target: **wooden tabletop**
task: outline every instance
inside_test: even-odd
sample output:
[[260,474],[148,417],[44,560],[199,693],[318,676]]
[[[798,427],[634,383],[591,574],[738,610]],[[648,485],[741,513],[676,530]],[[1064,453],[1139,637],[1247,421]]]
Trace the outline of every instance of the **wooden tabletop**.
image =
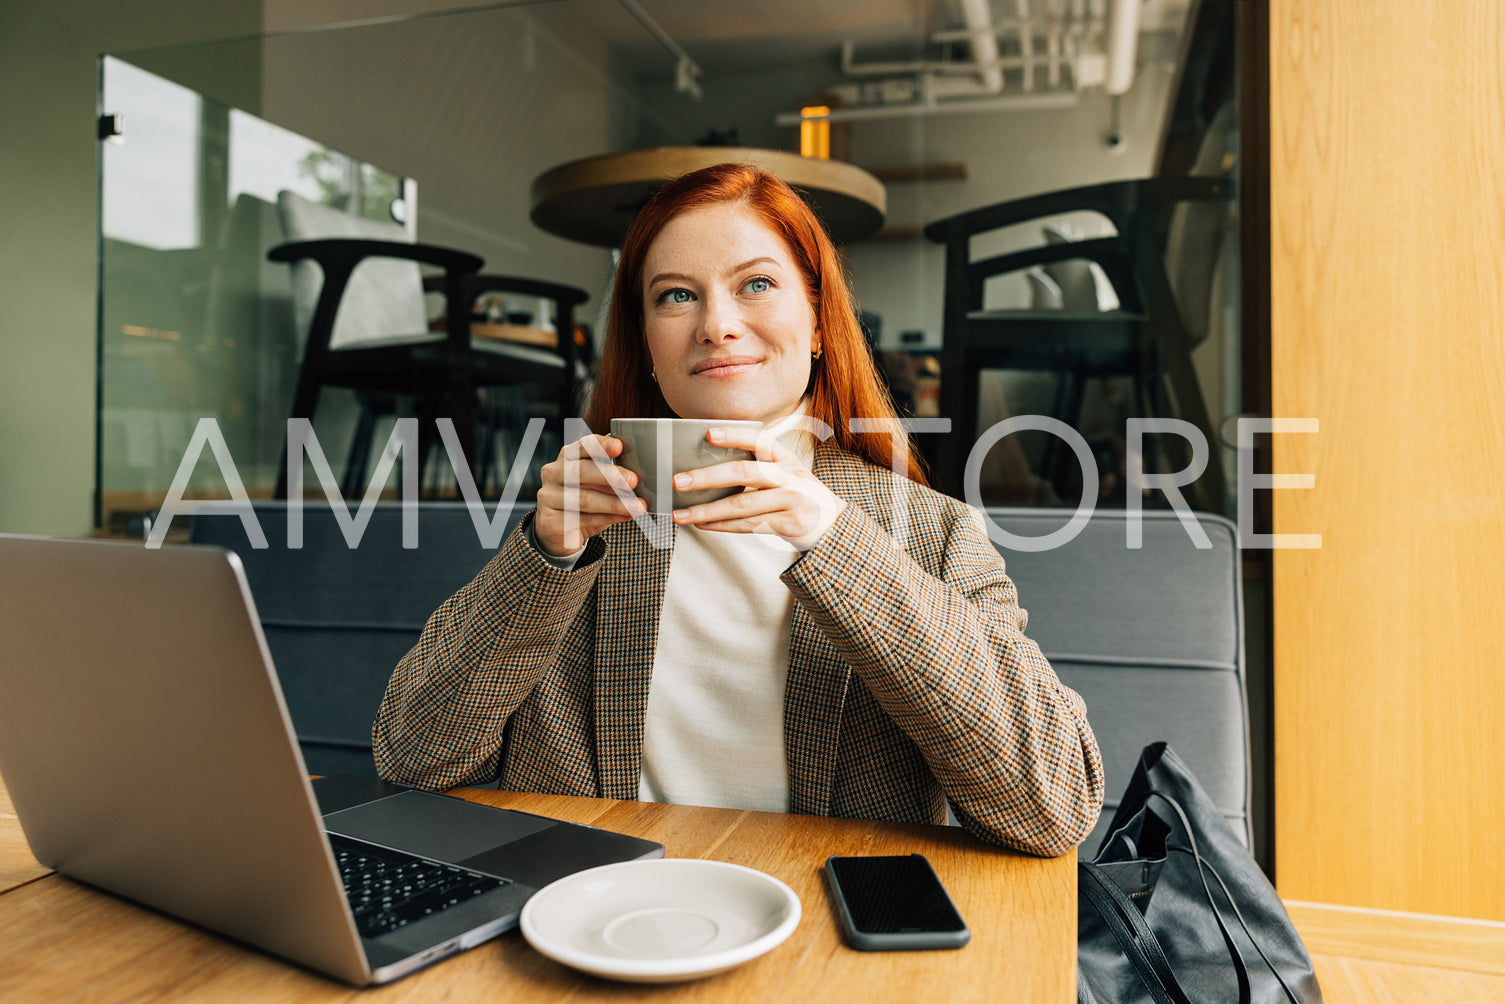
[[525,325],[518,325],[501,323],[473,322],[471,326],[471,336],[507,341],[550,349],[555,349],[558,344],[558,336],[554,331]]
[[[384,988],[358,991],[52,874],[29,858],[13,815],[0,815],[0,873],[8,884],[0,894],[0,998],[120,1000],[445,1001],[614,1001],[623,1000],[702,1001],[1011,1000],[1039,1002],[1074,1001],[1075,941],[1075,854],[1044,861],[984,846],[956,828],[900,824],[466,789],[466,798],[605,827],[661,841],[672,857],[700,857],[743,864],[774,875],[793,887],[804,907],[800,925],[790,939],[767,955],[728,973],[686,984],[647,986],[621,984],[586,976],[539,956],[516,931]],[[926,854],[973,931],[971,944],[957,951],[871,953],[854,951],[843,944],[818,868],[828,854],[912,854]]]
[[602,155],[564,164],[546,171],[533,181],[531,219],[537,226],[556,235],[604,247],[618,247],[637,212],[665,181],[699,169],[727,162],[746,164],[768,171],[800,191],[824,223],[833,241],[842,244],[870,237],[882,227],[886,216],[886,189],[871,173],[845,162],[804,157],[790,152],[746,147],[662,147]]

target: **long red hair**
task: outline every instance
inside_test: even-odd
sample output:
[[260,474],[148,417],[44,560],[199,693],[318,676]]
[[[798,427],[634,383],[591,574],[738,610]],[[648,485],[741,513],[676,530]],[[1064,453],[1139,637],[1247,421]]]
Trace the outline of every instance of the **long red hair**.
[[[808,414],[833,429],[832,441],[845,450],[884,467],[893,467],[893,441],[889,433],[853,433],[849,419],[896,419],[896,412],[859,326],[855,304],[833,244],[811,209],[790,186],[767,172],[745,165],[727,163],[698,170],[670,181],[639,211],[623,242],[616,272],[600,370],[584,418],[591,430],[604,433],[613,417],[672,417],[672,412],[651,376],[644,329],[643,270],[648,250],[664,226],[680,213],[720,203],[740,203],[756,213],[771,230],[781,236],[801,274],[815,316],[822,356],[813,362]],[[907,477],[920,484],[927,483],[912,441],[909,446]]]

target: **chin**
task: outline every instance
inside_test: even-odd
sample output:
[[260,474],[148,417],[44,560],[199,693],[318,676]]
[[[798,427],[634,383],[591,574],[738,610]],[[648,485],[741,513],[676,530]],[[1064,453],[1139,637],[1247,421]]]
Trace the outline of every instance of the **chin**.
[[687,419],[740,421],[741,420],[756,420],[765,413],[765,409],[746,402],[730,401],[714,401],[701,400],[693,402],[685,402],[681,408],[671,403],[671,409],[676,416]]
[[699,394],[686,395],[686,399],[666,400],[675,416],[688,419],[739,421],[762,421],[768,424],[798,407],[799,399],[785,405],[781,398],[765,399],[748,392],[753,388],[725,388],[723,393],[714,393],[722,388],[703,388]]

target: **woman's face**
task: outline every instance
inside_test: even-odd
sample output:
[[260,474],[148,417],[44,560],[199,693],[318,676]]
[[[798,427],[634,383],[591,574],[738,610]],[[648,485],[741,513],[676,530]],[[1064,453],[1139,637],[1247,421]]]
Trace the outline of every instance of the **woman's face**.
[[795,411],[810,380],[815,320],[801,274],[785,242],[749,208],[728,202],[686,212],[672,219],[649,246],[644,267],[644,330],[659,388],[672,411],[681,418],[776,421]]

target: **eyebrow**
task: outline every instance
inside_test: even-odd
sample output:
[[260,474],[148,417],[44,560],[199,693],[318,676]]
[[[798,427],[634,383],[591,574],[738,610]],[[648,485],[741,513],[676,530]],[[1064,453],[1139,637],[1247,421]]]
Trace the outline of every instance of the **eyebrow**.
[[[728,271],[728,274],[734,274],[764,263],[776,266],[782,267],[781,263],[772,257],[760,256],[736,265]],[[692,277],[681,273],[669,272],[662,272],[655,275],[649,279],[646,287],[650,288],[661,281],[691,281]]]

